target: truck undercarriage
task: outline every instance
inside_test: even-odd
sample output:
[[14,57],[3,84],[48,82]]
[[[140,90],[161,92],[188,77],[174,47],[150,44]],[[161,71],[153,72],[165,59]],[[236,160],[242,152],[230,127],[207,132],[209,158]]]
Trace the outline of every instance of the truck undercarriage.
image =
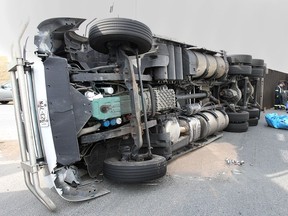
[[40,168],[46,169],[58,193],[66,200],[75,201],[87,200],[106,194],[108,190],[97,187],[97,179],[103,174],[106,179],[122,183],[137,183],[156,179],[165,175],[168,161],[220,138],[224,129],[231,132],[246,132],[249,126],[256,126],[260,113],[259,104],[257,100],[259,92],[259,83],[264,76],[266,67],[262,59],[253,59],[248,55],[227,55],[225,51],[212,51],[153,35],[149,27],[138,21],[122,18],[110,18],[97,21],[90,29],[87,37],[78,35],[75,31],[86,20],[75,18],[56,18],[43,21],[38,27],[39,31],[35,38],[37,60],[32,62],[17,56],[17,66],[11,70],[15,108],[23,168],[27,186],[39,200],[51,210],[56,209],[51,200],[45,196],[39,187],[38,172]]

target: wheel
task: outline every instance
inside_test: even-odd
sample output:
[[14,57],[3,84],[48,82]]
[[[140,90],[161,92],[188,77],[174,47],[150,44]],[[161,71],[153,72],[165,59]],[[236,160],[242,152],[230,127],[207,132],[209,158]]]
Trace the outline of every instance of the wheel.
[[231,64],[252,64],[252,56],[250,55],[230,55],[227,57],[227,61]]
[[152,159],[144,161],[121,161],[115,157],[104,160],[103,173],[106,178],[117,182],[126,183],[137,183],[156,179],[161,177],[165,175],[167,170],[167,162],[165,158],[161,156],[157,155],[152,155]]
[[253,117],[255,118],[250,118],[248,121],[249,126],[257,126],[258,125],[258,121],[259,121],[258,117]]
[[262,59],[252,59],[252,66],[255,67],[259,67],[264,66],[264,60]]
[[137,49],[139,54],[142,54],[150,50],[152,45],[152,33],[149,27],[142,23],[138,21],[124,18],[109,18],[98,21],[94,24],[89,31],[89,43],[92,48],[97,51],[103,53],[109,53],[108,45],[109,47],[109,42],[118,47],[122,45],[129,45],[129,47]]
[[245,132],[247,131],[249,126],[248,123],[249,122],[244,122],[240,123],[229,123],[227,127],[226,126],[225,131],[230,132],[236,132],[240,133],[241,132]]
[[8,104],[10,102],[8,101],[1,101],[0,103],[3,104]]
[[258,118],[259,120],[261,116],[261,109],[260,105],[255,104],[257,105],[254,104],[250,107],[255,108],[259,110],[259,115],[257,116]]
[[228,74],[233,75],[250,75],[252,72],[252,67],[248,65],[230,65],[229,68]]
[[246,122],[247,122],[247,121],[249,118],[249,113],[246,111],[243,111],[239,112],[227,112],[227,114],[229,118],[229,122],[231,123]]
[[252,71],[250,75],[247,76],[251,77],[264,77],[264,68],[262,67],[255,67],[251,69],[253,70]]
[[253,118],[257,117],[258,119],[260,116],[260,109],[258,108],[249,108],[245,110],[249,113],[249,117],[250,119]]

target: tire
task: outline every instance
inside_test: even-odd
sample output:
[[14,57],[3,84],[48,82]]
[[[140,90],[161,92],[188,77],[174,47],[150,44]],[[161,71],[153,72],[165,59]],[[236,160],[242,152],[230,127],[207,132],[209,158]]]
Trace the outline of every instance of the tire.
[[149,27],[142,23],[138,21],[124,18],[107,18],[97,22],[90,28],[89,33],[89,43],[92,48],[97,51],[103,53],[107,54],[109,51],[108,47],[108,42],[113,42],[115,46],[120,46],[124,44],[128,44],[132,48],[138,49],[138,53],[142,54],[150,50],[152,46],[152,33]]
[[242,112],[227,112],[227,114],[229,118],[229,123],[238,123],[247,122],[247,121],[249,118],[249,113],[245,111],[240,111]]
[[120,161],[115,157],[104,160],[103,173],[106,178],[116,182],[127,183],[136,183],[148,181],[156,179],[161,177],[165,175],[167,170],[167,162],[165,158],[161,156],[157,155],[153,155],[151,160],[143,161]]
[[264,69],[263,70],[263,74],[264,72],[263,76],[264,78],[267,70],[267,66],[266,65],[260,68]]
[[264,60],[262,59],[252,59],[252,66],[255,67],[259,67],[264,66]]
[[257,126],[258,125],[258,121],[259,121],[258,117],[253,117],[255,118],[250,118],[248,121],[249,126]]
[[229,123],[225,130],[225,131],[230,132],[236,132],[238,133],[245,132],[247,131],[249,126],[248,123],[249,122],[245,122],[241,123]]
[[228,74],[233,75],[250,75],[252,72],[252,67],[248,65],[230,65],[229,68]]
[[249,119],[257,117],[258,119],[260,116],[260,109],[258,108],[249,108],[244,111],[247,111],[249,114]]
[[0,103],[3,104],[8,104],[10,102],[8,101],[1,101]]
[[250,107],[254,108],[259,109],[259,114],[258,119],[260,119],[261,115],[261,109],[260,105],[253,105]]
[[252,64],[252,56],[250,55],[229,55],[227,58],[228,62],[231,64]]
[[252,71],[250,75],[247,76],[251,77],[264,77],[264,68],[260,67],[255,67],[251,69],[253,70]]

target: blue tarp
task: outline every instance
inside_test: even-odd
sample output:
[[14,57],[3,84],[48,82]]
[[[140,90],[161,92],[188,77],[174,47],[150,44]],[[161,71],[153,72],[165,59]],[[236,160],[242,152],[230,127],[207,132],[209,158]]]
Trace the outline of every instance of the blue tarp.
[[288,130],[288,115],[279,115],[276,113],[268,113],[270,114],[266,114],[265,117],[266,121],[268,125],[275,128],[286,129]]

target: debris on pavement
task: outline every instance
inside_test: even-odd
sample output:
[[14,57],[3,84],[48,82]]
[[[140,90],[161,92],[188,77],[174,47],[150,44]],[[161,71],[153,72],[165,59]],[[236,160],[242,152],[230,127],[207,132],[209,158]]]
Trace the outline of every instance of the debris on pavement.
[[245,163],[243,160],[239,161],[237,161],[233,159],[226,158],[225,160],[228,165],[232,165],[230,164],[241,166]]
[[238,174],[242,174],[242,172],[240,170],[234,169],[230,171],[232,172],[232,173],[237,175]]

